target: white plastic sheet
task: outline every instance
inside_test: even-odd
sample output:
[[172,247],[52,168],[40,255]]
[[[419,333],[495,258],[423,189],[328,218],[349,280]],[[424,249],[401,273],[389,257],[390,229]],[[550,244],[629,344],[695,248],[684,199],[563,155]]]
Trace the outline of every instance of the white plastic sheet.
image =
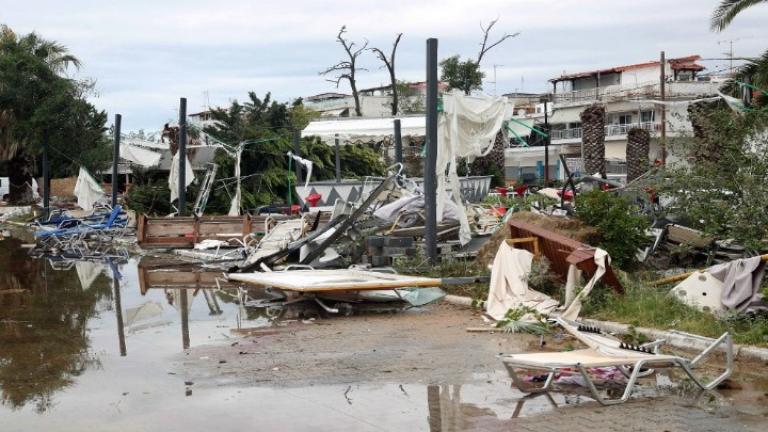
[[152,167],[158,165],[162,156],[161,153],[137,146],[129,144],[120,144],[120,157],[128,161],[142,166],[146,168]]
[[451,199],[459,208],[459,218],[460,226],[459,239],[462,245],[468,243],[471,238],[471,233],[465,210],[461,200],[460,182],[457,170],[458,159],[465,158],[470,161],[479,156],[485,156],[491,151],[497,134],[502,127],[510,107],[506,98],[485,96],[466,96],[456,90],[443,96],[444,113],[438,119],[438,145],[436,174],[438,182],[437,189],[437,207],[438,223],[441,219],[446,200],[447,181],[451,184]]
[[311,177],[313,166],[312,161],[302,158],[296,155],[290,151],[286,154],[292,158],[295,162],[304,166],[307,172],[306,172],[304,188],[303,192],[305,196],[309,193],[308,184]]
[[486,311],[488,315],[496,320],[502,320],[508,310],[523,307],[529,307],[544,315],[550,314],[558,307],[559,303],[550,297],[528,287],[527,279],[532,267],[533,254],[523,249],[516,249],[506,243],[502,242],[498,250],[493,263],[488,297],[486,303]]
[[[96,203],[106,196],[103,189],[93,178],[85,168],[81,167],[78,176],[74,190],[74,193],[77,198],[78,204],[83,210],[91,211]],[[116,187],[116,182],[113,182],[113,187]]]
[[[179,197],[178,193],[179,177],[179,164],[180,160],[179,153],[178,151],[173,158],[169,175],[169,185],[171,198],[171,202],[176,201]],[[189,160],[186,156],[185,183],[184,188],[186,189],[194,180],[194,173]]]

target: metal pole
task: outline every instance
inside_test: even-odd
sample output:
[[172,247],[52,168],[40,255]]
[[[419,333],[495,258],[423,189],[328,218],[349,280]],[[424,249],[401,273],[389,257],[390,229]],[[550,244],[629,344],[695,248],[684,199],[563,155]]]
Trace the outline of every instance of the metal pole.
[[118,166],[120,155],[120,151],[121,119],[121,114],[115,114],[114,133],[114,148],[112,168],[112,179],[111,181],[112,185],[111,204],[113,208],[117,205],[118,186],[119,182]]
[[403,163],[403,155],[402,153],[403,149],[402,144],[401,123],[401,119],[394,119],[394,132],[395,154],[395,163]]
[[545,153],[544,158],[544,183],[547,188],[550,183],[549,168],[549,147],[551,134],[549,130],[547,106],[547,101],[545,98],[544,103],[544,124],[547,135],[544,142],[544,149]]
[[[301,156],[301,133],[299,129],[294,129],[294,134],[293,138],[294,142],[294,154],[297,156]],[[296,184],[297,186],[302,183],[302,179],[301,164],[296,163],[295,171],[296,175]]]
[[[438,40],[430,37],[427,41],[426,78],[427,83],[426,94],[426,155],[424,165],[424,186],[426,215],[425,238],[427,255],[432,265],[436,265],[438,260],[437,251],[437,208],[436,195],[437,187],[436,170],[438,145],[437,138],[437,132],[438,114],[437,110],[438,98],[438,77],[437,72]],[[460,185],[452,185],[457,188]]]
[[178,188],[178,216],[185,216],[186,198],[186,177],[186,155],[187,127],[186,120],[187,102],[186,98],[180,98],[179,121],[179,140],[178,144],[179,162],[179,172],[178,177],[179,181]]
[[341,177],[340,146],[340,142],[339,135],[335,133],[335,175],[336,183],[341,183]]
[[189,323],[188,296],[187,289],[181,288],[179,291],[179,304],[181,316],[182,342],[183,349],[188,349],[190,346]]
[[[119,280],[119,273],[113,267],[113,292],[115,304],[115,310],[117,322],[117,327],[119,343],[120,355],[125,356],[127,355],[126,340],[125,340],[123,316],[122,315],[121,296]],[[115,266],[118,264],[113,264],[111,265]]]
[[43,153],[42,157],[43,183],[43,218],[47,220],[50,214],[50,167],[48,149],[49,151],[49,133],[46,128],[43,132]]
[[[666,145],[666,108],[664,104],[661,104],[661,140],[660,144],[661,150],[661,161],[662,167],[666,165],[667,152]],[[665,83],[666,79],[665,72],[665,66],[666,62],[665,57],[665,52],[661,50],[660,59],[660,97],[661,101],[665,101],[666,97],[665,92]]]

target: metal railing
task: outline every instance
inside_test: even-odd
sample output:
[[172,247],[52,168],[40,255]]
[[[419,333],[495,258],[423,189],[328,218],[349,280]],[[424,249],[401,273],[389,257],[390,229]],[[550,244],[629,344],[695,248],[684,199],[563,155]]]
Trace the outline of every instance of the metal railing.
[[[600,101],[606,102],[623,100],[630,98],[651,98],[660,96],[660,84],[647,82],[638,84],[632,87],[623,87],[618,85],[596,88],[592,88],[562,93],[553,94],[555,104]],[[720,84],[714,82],[698,81],[679,81],[667,83],[666,88],[666,97],[692,97],[704,95],[716,94]]]
[[[624,124],[611,124],[605,126],[605,136],[622,136],[627,134],[630,129],[635,128],[640,128],[652,132],[660,130],[661,124],[654,122],[646,122],[638,124],[636,123]],[[581,139],[583,133],[582,128],[573,128],[569,129],[555,130],[551,132],[553,141],[571,139]]]

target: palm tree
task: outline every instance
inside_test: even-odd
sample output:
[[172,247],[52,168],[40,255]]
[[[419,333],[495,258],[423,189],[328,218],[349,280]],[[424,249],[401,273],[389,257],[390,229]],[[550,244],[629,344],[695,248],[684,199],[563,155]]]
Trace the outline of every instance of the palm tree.
[[585,109],[580,115],[580,119],[582,124],[582,142],[585,175],[592,175],[597,174],[605,178],[605,109],[602,105],[594,104]]
[[626,156],[627,174],[627,182],[630,182],[644,174],[649,168],[649,159],[650,135],[647,130],[639,128],[633,128],[628,131],[627,138]]
[[721,0],[720,5],[715,10],[711,19],[711,27],[713,31],[722,31],[728,26],[737,15],[746,9],[759,4],[767,2],[768,0]]
[[68,52],[67,48],[59,43],[41,38],[35,32],[20,37],[6,25],[0,25],[0,160],[9,160],[10,189],[11,201],[21,203],[31,203],[32,191],[28,186],[31,182],[33,160],[26,148],[30,143],[34,143],[41,133],[39,122],[35,124],[36,111],[47,99],[70,88],[69,81],[63,77],[69,67],[79,68],[81,62]]

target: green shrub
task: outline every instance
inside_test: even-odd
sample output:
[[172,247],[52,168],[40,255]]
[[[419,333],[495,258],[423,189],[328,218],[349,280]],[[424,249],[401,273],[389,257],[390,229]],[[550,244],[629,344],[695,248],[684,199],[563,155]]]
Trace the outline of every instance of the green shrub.
[[649,226],[647,219],[639,214],[639,209],[623,198],[615,194],[598,190],[594,190],[576,196],[576,217],[587,224],[596,228],[599,233],[599,239],[596,245],[604,249],[610,254],[613,264],[624,269],[634,263],[637,250],[648,242],[645,231]]

